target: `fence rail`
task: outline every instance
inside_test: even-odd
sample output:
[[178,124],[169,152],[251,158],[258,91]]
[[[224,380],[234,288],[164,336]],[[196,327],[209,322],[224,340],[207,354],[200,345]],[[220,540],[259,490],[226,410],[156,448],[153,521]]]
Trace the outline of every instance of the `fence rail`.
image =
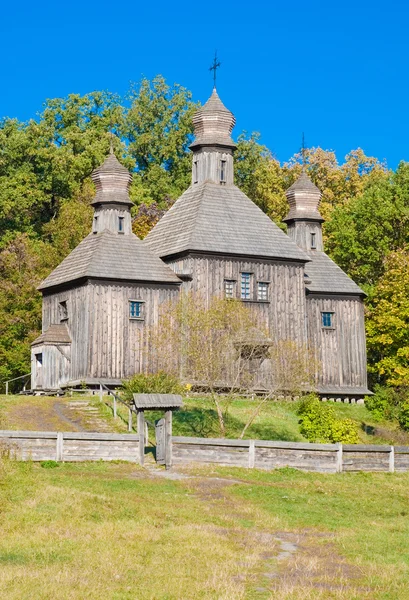
[[[31,376],[31,371],[30,373],[20,376],[14,378],[6,381],[5,384],[5,392],[7,396],[9,392],[9,383],[22,379],[26,378]],[[23,386],[23,391],[25,391],[27,382],[25,382]]]
[[[183,437],[173,436],[172,441],[173,464],[188,464],[192,463],[213,464],[270,470],[282,467],[290,467],[305,471],[311,471],[329,473],[362,471],[375,472],[409,472],[409,446],[354,445],[305,443],[255,440],[237,440]],[[122,460],[139,463],[139,435],[134,434],[71,432],[0,431],[0,448],[6,446],[17,459],[39,461],[50,460],[63,461]]]
[[0,446],[5,445],[13,456],[20,460],[44,461],[49,460],[75,462],[101,460],[107,461],[116,460],[122,460],[139,463],[139,436],[135,434],[73,432],[47,432],[25,431],[0,431]]

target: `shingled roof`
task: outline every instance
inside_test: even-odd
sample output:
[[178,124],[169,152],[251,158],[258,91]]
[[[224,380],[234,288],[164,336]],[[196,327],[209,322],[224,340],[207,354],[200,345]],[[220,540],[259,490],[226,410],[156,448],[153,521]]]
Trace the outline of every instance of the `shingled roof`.
[[307,262],[309,258],[275,223],[242,192],[234,185],[223,186],[209,182],[193,185],[183,194],[163,217],[143,241],[148,246],[161,258],[188,251],[198,251],[302,261]]
[[67,325],[64,323],[60,324],[53,324],[49,326],[49,328],[33,341],[31,345],[37,345],[49,343],[56,344],[64,344],[71,343],[71,339],[68,330]]
[[38,289],[42,290],[84,278],[97,278],[119,280],[168,283],[173,284],[182,282],[170,268],[166,265],[136,236],[132,234],[119,236],[106,230],[100,233],[88,235],[41,284]]
[[309,292],[322,293],[328,293],[360,295],[365,296],[365,292],[337,265],[332,261],[330,257],[323,252],[320,251],[308,252],[311,261],[306,265],[305,270],[306,275],[311,282],[306,284],[306,288]]
[[235,118],[232,112],[225,107],[219,97],[215,88],[210,97],[204,105],[194,114],[193,119],[195,139],[189,148],[193,149],[199,146],[208,145],[223,146],[235,148],[236,146],[231,137],[231,134],[235,124]]

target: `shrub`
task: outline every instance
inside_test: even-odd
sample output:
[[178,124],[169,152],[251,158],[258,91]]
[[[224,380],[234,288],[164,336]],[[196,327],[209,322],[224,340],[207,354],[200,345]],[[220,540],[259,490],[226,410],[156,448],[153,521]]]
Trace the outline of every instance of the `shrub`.
[[327,404],[322,403],[316,395],[311,394],[302,399],[299,404],[297,412],[300,417],[299,421],[301,434],[305,436],[310,441],[324,443],[334,443],[339,442],[355,444],[359,442],[358,429],[358,424],[351,419],[343,418],[337,418],[336,413],[333,407]]
[[42,468],[49,469],[57,468],[60,466],[59,463],[53,460],[48,460],[44,461],[40,461],[42,462],[40,463]]
[[404,431],[409,431],[409,400],[406,400],[406,402],[403,402],[399,409],[398,418],[399,423],[402,429],[406,430]]
[[163,372],[159,372],[154,374],[137,374],[130,378],[122,382],[122,395],[126,402],[132,402],[134,392],[135,393],[161,393],[180,394],[185,390],[176,377]]
[[405,401],[407,394],[406,390],[398,390],[393,388],[376,385],[374,389],[374,395],[366,397],[365,402],[366,407],[372,414],[374,420],[379,421],[386,419],[387,420],[393,420],[398,418],[399,410],[399,405]]

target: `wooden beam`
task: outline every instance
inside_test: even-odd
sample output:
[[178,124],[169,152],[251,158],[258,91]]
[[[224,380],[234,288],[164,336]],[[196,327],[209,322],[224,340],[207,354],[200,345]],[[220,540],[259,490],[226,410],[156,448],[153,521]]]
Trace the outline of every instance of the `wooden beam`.
[[165,464],[166,470],[172,466],[172,411],[168,409],[165,413]]
[[144,465],[145,445],[145,419],[143,410],[138,410],[137,415],[137,432],[139,436],[139,462],[142,467]]

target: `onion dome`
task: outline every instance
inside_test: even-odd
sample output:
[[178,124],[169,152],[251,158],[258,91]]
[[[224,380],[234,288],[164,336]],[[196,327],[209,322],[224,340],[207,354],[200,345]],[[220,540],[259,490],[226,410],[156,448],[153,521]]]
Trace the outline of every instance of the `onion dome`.
[[206,103],[197,111],[193,117],[195,140],[189,148],[196,149],[200,146],[221,146],[233,148],[236,147],[231,137],[231,134],[235,124],[235,116],[222,104],[215,87],[210,97]]
[[96,195],[92,205],[97,205],[105,203],[124,204],[132,206],[133,204],[129,197],[129,189],[132,179],[132,175],[118,160],[112,151],[102,165],[95,169],[91,175],[93,181],[96,187]]
[[323,222],[324,220],[320,214],[318,208],[321,200],[322,194],[318,187],[314,184],[304,171],[295,182],[286,192],[286,196],[290,206],[290,210],[284,221],[290,221],[294,219],[300,220],[305,219]]

